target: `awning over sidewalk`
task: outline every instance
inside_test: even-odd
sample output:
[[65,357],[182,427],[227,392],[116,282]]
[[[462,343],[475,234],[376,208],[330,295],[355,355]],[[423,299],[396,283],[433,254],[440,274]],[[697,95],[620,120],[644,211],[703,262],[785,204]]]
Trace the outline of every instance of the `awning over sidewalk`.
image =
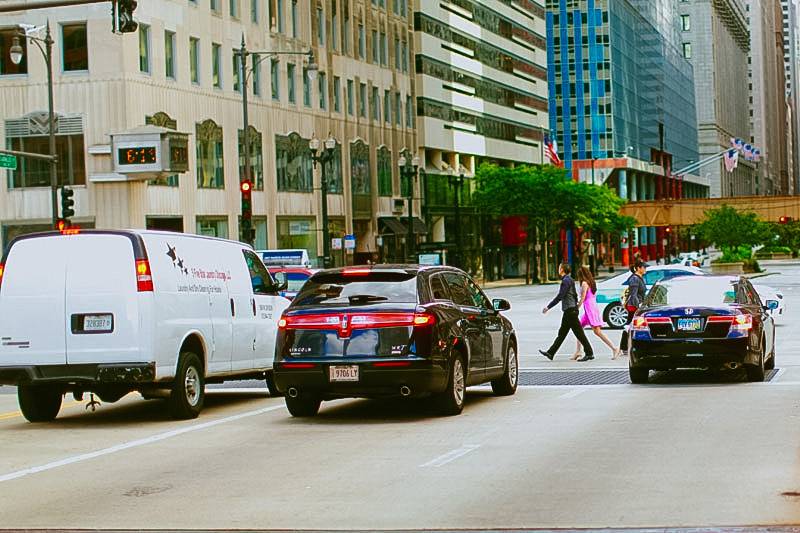
[[[403,236],[408,234],[407,218],[393,217],[378,217],[379,229],[379,234],[384,235],[393,235]],[[413,217],[412,222],[412,229],[415,234],[427,234],[428,230],[426,224],[419,217]]]

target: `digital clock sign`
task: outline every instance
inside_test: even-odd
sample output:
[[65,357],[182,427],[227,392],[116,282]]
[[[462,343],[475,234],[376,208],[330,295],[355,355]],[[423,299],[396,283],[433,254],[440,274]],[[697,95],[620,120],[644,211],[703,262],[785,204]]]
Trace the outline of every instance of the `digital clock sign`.
[[144,165],[157,163],[157,150],[155,146],[139,146],[135,147],[118,148],[118,161],[120,165]]

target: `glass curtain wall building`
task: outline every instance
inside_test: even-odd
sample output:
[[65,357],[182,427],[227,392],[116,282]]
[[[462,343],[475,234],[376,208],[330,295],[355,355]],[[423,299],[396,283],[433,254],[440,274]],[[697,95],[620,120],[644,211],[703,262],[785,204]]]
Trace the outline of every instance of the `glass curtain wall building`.
[[692,66],[685,58],[680,42],[679,19],[674,2],[667,0],[547,0],[546,26],[547,30],[549,106],[549,126],[557,141],[566,165],[569,169],[574,160],[602,159],[622,155],[646,161],[651,160],[651,150],[661,148],[672,156],[673,169],[698,159],[697,127]]

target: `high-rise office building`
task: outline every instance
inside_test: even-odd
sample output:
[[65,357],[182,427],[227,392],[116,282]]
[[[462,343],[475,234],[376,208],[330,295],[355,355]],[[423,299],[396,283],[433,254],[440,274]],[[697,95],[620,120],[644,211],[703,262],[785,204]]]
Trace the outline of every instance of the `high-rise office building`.
[[791,135],[786,135],[789,143],[788,153],[790,176],[790,183],[793,188],[792,194],[800,193],[800,114],[798,110],[800,106],[800,88],[797,77],[800,72],[799,62],[800,58],[800,7],[797,0],[781,0],[784,62],[786,83],[786,96],[791,115],[788,119],[788,124],[791,129]]

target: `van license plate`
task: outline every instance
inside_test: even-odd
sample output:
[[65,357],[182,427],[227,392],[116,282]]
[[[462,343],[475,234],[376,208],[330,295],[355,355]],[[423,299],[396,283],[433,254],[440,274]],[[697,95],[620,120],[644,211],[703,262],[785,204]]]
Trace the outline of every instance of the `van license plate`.
[[329,378],[330,382],[355,382],[359,381],[359,367],[356,365],[350,365],[346,366],[329,366]]
[[112,331],[113,323],[113,316],[110,314],[104,314],[100,315],[88,315],[84,316],[83,331],[88,332],[108,332]]

